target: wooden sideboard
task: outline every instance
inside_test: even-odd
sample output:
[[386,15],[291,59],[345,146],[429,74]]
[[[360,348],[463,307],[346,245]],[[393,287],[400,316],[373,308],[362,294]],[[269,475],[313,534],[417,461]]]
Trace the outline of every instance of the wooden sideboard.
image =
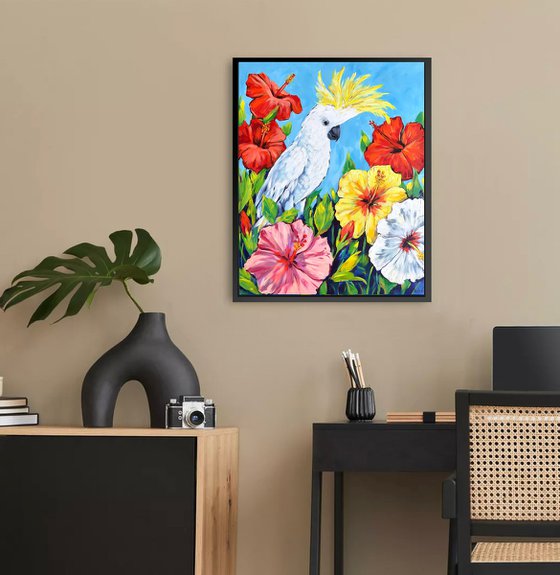
[[184,575],[235,575],[238,471],[238,430],[233,428],[186,430],[105,428],[80,428],[31,426],[0,428],[0,571],[12,575],[149,575],[172,572]]

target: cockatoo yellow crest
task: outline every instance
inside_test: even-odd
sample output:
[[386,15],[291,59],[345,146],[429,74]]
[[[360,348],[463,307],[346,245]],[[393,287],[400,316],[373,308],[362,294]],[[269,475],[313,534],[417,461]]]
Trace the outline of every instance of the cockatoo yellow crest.
[[340,69],[342,70],[333,73],[331,82],[328,88],[324,85],[321,73],[319,70],[316,89],[318,105],[332,106],[336,109],[348,108],[352,108],[358,113],[369,112],[388,120],[389,117],[384,109],[395,109],[392,104],[381,98],[387,94],[378,91],[383,85],[369,86],[363,84],[370,76],[369,74],[358,77],[355,73],[348,78],[342,80],[345,68]]

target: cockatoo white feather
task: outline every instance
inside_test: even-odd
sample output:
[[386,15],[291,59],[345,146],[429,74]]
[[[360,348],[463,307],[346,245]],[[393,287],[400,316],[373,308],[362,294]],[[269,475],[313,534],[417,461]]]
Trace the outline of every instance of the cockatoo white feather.
[[327,173],[330,162],[330,140],[338,140],[341,125],[359,114],[367,111],[388,119],[385,109],[394,107],[380,98],[384,95],[378,91],[379,86],[372,87],[362,84],[369,76],[362,76],[357,79],[355,74],[342,82],[343,70],[334,73],[328,89],[324,85],[320,73],[318,78],[317,89],[318,104],[312,109],[302,123],[300,130],[292,143],[282,154],[271,169],[255,200],[260,226],[263,222],[262,213],[263,196],[275,201],[283,211],[296,207],[301,215],[307,197],[321,184]]

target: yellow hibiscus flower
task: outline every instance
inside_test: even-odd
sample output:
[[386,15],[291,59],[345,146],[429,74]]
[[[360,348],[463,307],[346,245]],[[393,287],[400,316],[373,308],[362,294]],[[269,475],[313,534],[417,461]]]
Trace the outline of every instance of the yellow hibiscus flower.
[[365,231],[367,242],[372,245],[377,235],[377,223],[390,213],[393,203],[402,201],[407,197],[406,192],[401,187],[401,175],[394,172],[390,166],[373,166],[369,171],[359,170],[350,170],[340,179],[338,193],[339,199],[335,207],[335,214],[342,227],[350,222],[354,222],[354,229],[353,238],[359,238]]

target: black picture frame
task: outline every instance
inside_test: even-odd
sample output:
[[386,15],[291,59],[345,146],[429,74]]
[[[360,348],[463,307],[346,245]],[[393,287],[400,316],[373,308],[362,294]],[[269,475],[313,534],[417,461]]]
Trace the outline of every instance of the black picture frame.
[[[432,62],[431,57],[315,58],[286,58],[234,57],[232,61],[232,165],[233,195],[232,210],[232,272],[233,302],[242,302],[293,301],[350,302],[432,302],[432,160],[431,153],[432,131],[432,104],[431,100]],[[425,211],[424,240],[424,294],[416,296],[392,295],[286,295],[240,295],[238,259],[239,249],[239,216],[237,207],[239,190],[238,177],[238,123],[239,65],[243,62],[412,62],[420,62],[424,64],[424,141],[425,147],[424,190],[423,194]]]

